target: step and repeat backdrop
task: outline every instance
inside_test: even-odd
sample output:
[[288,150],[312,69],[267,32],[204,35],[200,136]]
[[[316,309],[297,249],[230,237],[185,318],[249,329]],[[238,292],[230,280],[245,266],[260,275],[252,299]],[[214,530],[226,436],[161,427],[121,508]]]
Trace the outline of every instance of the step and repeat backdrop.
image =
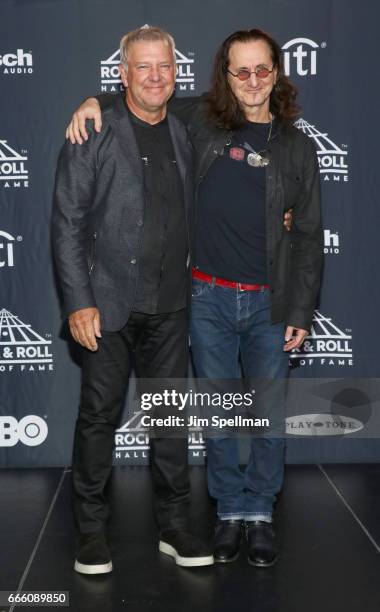
[[[258,27],[271,32],[283,48],[285,70],[298,88],[302,113],[296,124],[315,144],[319,160],[323,207],[325,267],[322,289],[311,332],[301,351],[291,355],[291,378],[309,381],[310,399],[305,391],[288,423],[287,462],[380,461],[380,445],[370,423],[376,419],[380,394],[376,379],[380,367],[378,358],[379,276],[378,269],[379,237],[378,105],[380,86],[377,74],[377,26],[380,16],[380,7],[376,1],[313,0],[210,0],[206,2],[198,0],[48,0],[2,0],[0,8],[0,466],[54,466],[70,464],[73,434],[79,398],[80,372],[78,351],[70,340],[60,314],[59,299],[52,261],[49,231],[56,160],[70,116],[81,100],[92,93],[120,91],[118,42],[123,34],[146,23],[163,27],[175,36],[178,67],[177,96],[195,96],[207,90],[214,54],[223,39],[237,29]],[[140,416],[126,407],[115,437],[115,464],[147,463],[149,452],[148,434],[140,422]],[[190,462],[204,461],[204,444],[200,431],[189,431]]]

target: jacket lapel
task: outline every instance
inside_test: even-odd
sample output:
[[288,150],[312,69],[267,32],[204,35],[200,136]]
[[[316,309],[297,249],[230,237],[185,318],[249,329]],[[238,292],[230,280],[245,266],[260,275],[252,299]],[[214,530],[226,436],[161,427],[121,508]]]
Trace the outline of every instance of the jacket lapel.
[[171,135],[177,166],[183,185],[185,184],[185,179],[189,162],[185,139],[184,138],[184,130],[179,130],[178,120],[170,113],[168,113],[167,118],[168,118],[169,130]]
[[123,97],[119,95],[114,107],[114,116],[112,122],[115,129],[115,134],[120,148],[124,156],[126,157],[135,177],[143,182],[143,168],[140,151],[139,151],[133,128],[128,113]]
[[[134,134],[133,127],[130,121],[123,97],[119,95],[114,107],[114,116],[112,122],[115,128],[115,134],[121,150],[138,178],[143,178],[143,167],[141,158],[136,139]],[[183,184],[185,183],[185,179],[189,162],[188,158],[189,154],[184,137],[184,130],[179,129],[178,120],[168,112],[168,122],[179,173]]]

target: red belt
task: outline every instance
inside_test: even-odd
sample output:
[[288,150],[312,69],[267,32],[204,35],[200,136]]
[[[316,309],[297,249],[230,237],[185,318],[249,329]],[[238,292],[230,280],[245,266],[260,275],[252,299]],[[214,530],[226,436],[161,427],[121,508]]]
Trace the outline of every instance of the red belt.
[[243,291],[256,291],[270,287],[267,285],[251,284],[247,284],[231,281],[225,280],[202,272],[197,269],[193,268],[192,273],[193,278],[218,285],[233,288],[237,288]]

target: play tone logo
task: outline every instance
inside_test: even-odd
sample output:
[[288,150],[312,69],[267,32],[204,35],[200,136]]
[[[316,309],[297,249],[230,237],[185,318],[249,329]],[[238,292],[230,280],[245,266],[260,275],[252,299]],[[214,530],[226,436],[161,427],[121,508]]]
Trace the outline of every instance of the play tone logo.
[[340,329],[333,323],[331,318],[326,317],[318,311],[315,311],[310,335],[305,340],[301,348],[294,350],[290,355],[291,363],[296,362],[302,366],[309,366],[315,364],[327,366],[353,366],[352,335],[351,330],[344,331]]
[[0,447],[13,447],[19,442],[27,446],[32,447],[40,445],[46,440],[48,433],[48,427],[46,421],[37,415],[27,415],[20,419],[20,422],[12,416],[0,416]]
[[18,242],[22,241],[22,236],[17,236],[16,239],[8,233],[0,230],[0,268],[13,268],[15,264],[14,261],[14,248],[15,240]]
[[[296,74],[300,76],[315,76],[317,73],[317,50],[319,46],[315,41],[304,37],[300,37],[298,38],[292,39],[283,45],[284,67],[285,74],[288,76],[295,70]],[[321,48],[326,48],[326,42],[322,42],[320,46]]]
[[286,418],[286,432],[288,435],[309,436],[327,436],[346,435],[355,433],[363,429],[364,425],[360,420],[342,415],[328,414],[307,414],[303,415],[297,415]]
[[0,140],[0,187],[9,188],[14,187],[12,188],[28,187],[28,171],[25,165],[28,159],[26,155],[27,151],[26,150],[22,151],[23,155],[14,150],[8,145],[6,140]]
[[53,356],[51,352],[51,340],[45,339],[32,329],[30,325],[24,323],[16,316],[3,308],[0,312],[0,373],[8,371],[35,372],[53,371]]
[[[149,428],[141,424],[141,419],[146,414],[142,409],[134,414],[124,425],[115,431],[115,440],[114,459],[115,463],[138,463],[142,460],[148,461],[149,457]],[[203,459],[206,455],[205,444],[199,427],[188,427],[188,437],[189,459]]]
[[329,229],[324,229],[324,255],[339,255],[340,251],[340,240],[338,232],[333,232]]
[[10,52],[0,55],[0,74],[8,75],[33,74],[33,59],[31,51],[27,52],[22,49],[17,49],[16,52]]
[[[107,60],[100,61],[101,83],[101,91],[111,93],[123,91],[124,87],[121,81],[119,68],[120,62],[120,51],[116,50]],[[193,70],[194,60],[193,53],[189,52],[187,57],[176,49],[177,75],[176,79],[177,91],[184,92],[194,91],[195,87],[195,76]]]
[[320,132],[315,126],[300,118],[294,124],[297,128],[301,130],[314,141],[317,151],[320,173],[324,182],[331,181],[337,182],[341,181],[348,182],[347,147],[344,143],[339,147],[329,138],[327,133]]

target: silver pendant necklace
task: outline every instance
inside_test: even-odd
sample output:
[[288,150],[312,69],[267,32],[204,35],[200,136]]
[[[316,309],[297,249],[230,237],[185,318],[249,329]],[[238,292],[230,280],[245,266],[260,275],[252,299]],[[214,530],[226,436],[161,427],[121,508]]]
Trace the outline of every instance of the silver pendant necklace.
[[[254,167],[264,167],[269,165],[270,161],[269,156],[269,152],[265,149],[261,151],[257,152],[252,148],[249,144],[245,143],[245,147],[251,151],[247,156],[247,160],[246,160],[248,164]],[[268,144],[271,136],[273,123],[273,118],[272,116],[269,133],[266,144]]]

